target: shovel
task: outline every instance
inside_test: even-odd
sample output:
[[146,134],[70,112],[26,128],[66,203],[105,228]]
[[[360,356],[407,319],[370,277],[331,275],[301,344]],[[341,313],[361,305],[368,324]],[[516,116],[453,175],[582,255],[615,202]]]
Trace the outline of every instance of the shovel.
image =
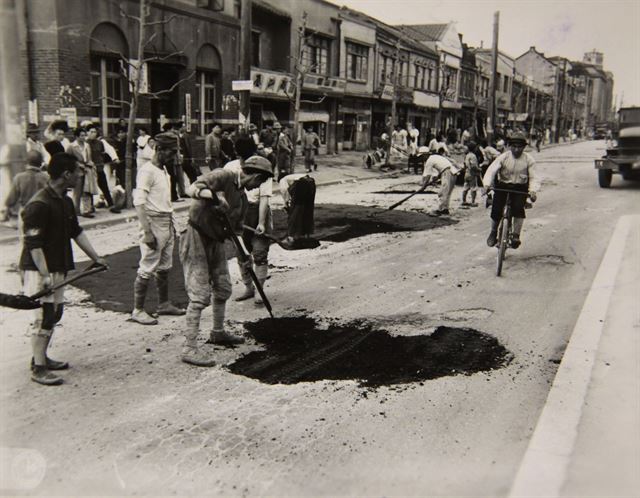
[[30,310],[40,308],[42,304],[36,300],[50,294],[56,290],[64,286],[90,275],[107,270],[108,267],[94,263],[83,271],[56,284],[40,291],[31,296],[21,295],[16,295],[0,293],[0,306],[8,307],[13,309]]
[[[249,256],[244,246],[235,233],[232,225],[226,213],[223,213],[223,220],[230,235],[230,237],[238,252],[238,256],[243,262],[249,260]],[[272,318],[274,318],[271,305],[252,267],[248,264],[247,270],[252,280],[262,299],[262,302]]]
[[320,246],[320,242],[316,239],[312,238],[304,239],[299,239],[292,243],[288,243],[281,240],[270,234],[262,233],[258,234],[255,229],[246,225],[243,225],[243,228],[252,232],[257,235],[262,236],[276,243],[282,248],[286,250],[296,250],[311,249],[316,248]]

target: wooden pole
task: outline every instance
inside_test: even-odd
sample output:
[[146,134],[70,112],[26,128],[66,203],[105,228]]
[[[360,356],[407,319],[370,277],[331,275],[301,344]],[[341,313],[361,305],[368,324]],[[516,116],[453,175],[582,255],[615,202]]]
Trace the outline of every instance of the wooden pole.
[[496,106],[497,72],[498,49],[499,29],[499,24],[500,12],[496,11],[494,14],[492,51],[490,80],[490,93],[488,105],[488,127],[487,132],[488,138],[488,142],[491,143],[493,139],[495,131]]
[[[241,19],[240,42],[240,72],[239,79],[244,80],[251,80],[252,50],[252,0],[241,0]],[[244,121],[239,124],[247,130],[250,123],[250,91],[240,91],[240,112],[244,118]]]

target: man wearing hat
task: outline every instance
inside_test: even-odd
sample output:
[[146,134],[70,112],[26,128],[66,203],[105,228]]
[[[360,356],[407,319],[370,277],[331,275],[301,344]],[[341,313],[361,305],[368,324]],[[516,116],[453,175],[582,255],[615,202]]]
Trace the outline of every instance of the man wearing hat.
[[156,147],[151,160],[141,164],[138,169],[133,201],[138,217],[140,229],[140,245],[141,256],[134,286],[134,308],[129,320],[145,325],[154,325],[159,322],[145,311],[144,306],[150,279],[155,276],[158,290],[158,315],[183,315],[184,311],[169,302],[168,289],[168,278],[172,263],[175,230],[171,197],[170,177],[165,166],[175,160],[177,149],[177,141],[174,133],[162,133],[155,136]]
[[50,159],[50,154],[46,149],[44,144],[39,140],[39,135],[40,129],[37,124],[33,123],[29,123],[27,126],[26,135],[26,152],[34,151],[38,152],[41,156],[42,160],[42,167],[46,168]]
[[276,158],[276,163],[278,170],[278,181],[285,176],[293,172],[291,162],[291,154],[293,150],[293,144],[288,134],[288,130],[282,128],[279,122],[274,123],[274,129],[278,135],[275,148]]
[[[478,187],[481,181],[481,170],[476,153],[477,149],[477,144],[472,141],[468,141],[464,147],[466,148],[466,154],[464,160],[465,171],[464,178],[464,186],[462,194],[462,206],[468,206],[477,207],[476,198]],[[471,203],[467,203],[467,196],[470,190],[471,194]]]
[[210,133],[205,137],[205,154],[207,166],[212,170],[222,167],[221,138],[221,127],[215,123]]
[[[243,228],[242,237],[245,246],[250,254],[249,261],[242,262],[238,259],[240,271],[245,288],[244,293],[235,299],[238,301],[243,301],[255,297],[256,304],[262,304],[261,297],[256,295],[253,282],[249,270],[255,264],[254,271],[262,287],[268,276],[268,256],[270,241],[261,234],[272,234],[273,219],[269,203],[273,193],[273,179],[269,177],[256,188],[246,191],[248,204],[246,213],[242,223],[256,232]],[[251,153],[251,147],[243,147],[240,142],[238,159],[225,165],[224,169],[238,173],[250,159],[254,162],[265,158],[259,155],[255,156]],[[271,162],[267,159],[272,172]],[[266,166],[265,161],[260,162]]]
[[525,216],[525,203],[528,195],[535,202],[540,183],[535,173],[535,161],[532,156],[524,151],[528,141],[522,132],[515,132],[509,139],[509,150],[494,160],[487,170],[483,178],[483,184],[486,189],[495,188],[491,214],[491,230],[486,244],[491,248],[497,244],[497,228],[503,214],[505,204],[507,199],[508,191],[523,192],[519,194],[511,194],[512,213],[514,218],[512,235],[510,244],[513,249],[517,248],[521,245],[520,236]]
[[239,171],[231,171],[227,169],[216,169],[202,176],[188,188],[189,195],[195,199],[190,207],[188,228],[180,237],[180,258],[184,269],[185,286],[189,299],[186,318],[187,328],[185,335],[186,340],[181,359],[185,362],[199,366],[212,366],[215,362],[206,353],[198,348],[197,341],[202,310],[213,301],[213,328],[208,342],[219,345],[233,345],[243,342],[243,339],[225,331],[224,326],[226,302],[231,295],[232,288],[224,242],[229,236],[224,218],[226,213],[236,233],[241,231],[247,204],[245,189],[250,190],[256,188],[272,176],[271,165],[267,159],[254,156],[245,161]]

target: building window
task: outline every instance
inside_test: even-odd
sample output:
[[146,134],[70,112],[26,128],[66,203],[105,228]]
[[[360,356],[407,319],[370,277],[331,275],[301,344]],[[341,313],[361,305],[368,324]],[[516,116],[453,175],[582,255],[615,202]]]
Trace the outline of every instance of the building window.
[[215,81],[216,77],[216,73],[209,71],[198,71],[196,74],[196,115],[199,125],[200,135],[206,135],[210,130],[210,128],[214,121],[216,97],[216,86]]
[[393,82],[394,64],[392,57],[381,55],[380,74],[380,82],[383,84],[389,83],[392,84]]
[[346,43],[347,61],[347,77],[350,79],[366,81],[367,80],[368,74],[368,65],[369,47],[349,42]]
[[220,12],[224,11],[224,0],[197,0],[197,6],[202,8],[206,8],[216,12]]
[[330,40],[326,38],[315,35],[312,35],[307,39],[303,54],[302,64],[309,72],[319,74],[329,74],[329,58]]
[[252,31],[252,66],[260,67],[260,32],[256,31]]
[[[103,123],[107,122],[109,118],[118,118],[122,116],[124,95],[122,67],[119,60],[115,58],[106,58],[92,55],[90,63],[91,95],[92,106],[97,109]],[[107,115],[103,116],[104,109],[107,109]],[[103,131],[108,134],[108,129]],[[102,102],[106,97],[106,103]]]
[[503,87],[503,91],[504,93],[508,93],[509,91],[509,80],[508,76],[505,75],[504,78]]
[[234,0],[233,10],[234,14],[234,17],[238,18],[238,20],[241,16],[241,0]]

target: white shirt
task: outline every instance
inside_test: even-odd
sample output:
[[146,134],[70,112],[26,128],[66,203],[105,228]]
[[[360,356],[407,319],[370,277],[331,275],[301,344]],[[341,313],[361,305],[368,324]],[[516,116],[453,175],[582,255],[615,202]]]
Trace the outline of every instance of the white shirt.
[[432,152],[437,152],[440,148],[444,149],[444,150],[447,155],[449,154],[449,150],[445,142],[440,142],[435,138],[434,138],[430,141],[429,146],[429,151]]
[[[273,182],[272,178],[269,178],[257,188],[250,190],[245,190],[249,204],[258,204],[261,197],[273,197]],[[240,174],[242,167],[240,160],[236,160],[226,163],[223,169],[232,171],[238,174]]]
[[291,200],[291,197],[289,193],[289,189],[295,181],[309,175],[300,173],[298,174],[292,174],[284,176],[279,182],[279,186],[280,192],[283,198],[285,205],[289,204]]
[[136,180],[136,188],[133,194],[133,200],[134,206],[144,206],[150,211],[154,211],[160,213],[169,213],[173,212],[171,201],[171,194],[170,177],[165,168],[159,168],[150,161],[146,161],[138,169]]
[[460,170],[454,163],[447,158],[443,156],[437,155],[431,155],[426,161],[422,177],[431,177],[436,178],[440,176],[445,170],[450,169],[453,174],[457,174]]
[[483,185],[487,188],[493,186],[496,179],[500,182],[504,183],[521,184],[528,184],[529,191],[537,192],[540,187],[540,183],[535,173],[535,161],[532,156],[525,152],[518,158],[514,157],[511,151],[507,151],[494,160],[487,170],[483,178]]

